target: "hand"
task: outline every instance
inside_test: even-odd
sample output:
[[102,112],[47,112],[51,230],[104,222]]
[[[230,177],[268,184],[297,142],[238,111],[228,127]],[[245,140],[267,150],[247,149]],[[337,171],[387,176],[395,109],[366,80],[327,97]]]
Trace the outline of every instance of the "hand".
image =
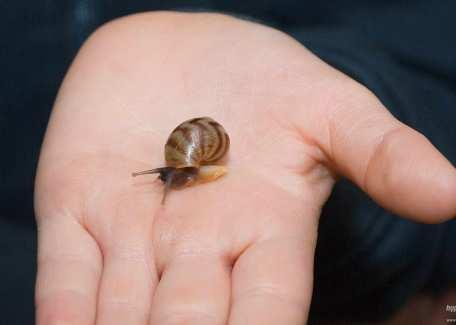
[[[84,45],[66,76],[55,104],[41,153],[36,185],[36,211],[39,233],[38,274],[36,296],[38,324],[231,324],[302,324],[307,317],[312,291],[313,260],[320,209],[328,197],[338,174],[345,175],[361,187],[383,206],[403,215],[425,222],[439,222],[456,215],[456,170],[422,135],[393,118],[371,92],[359,84],[324,63],[291,38],[273,29],[221,15],[207,14],[147,13],[118,20],[101,28]],[[170,131],[185,119],[208,115],[223,124],[231,138],[227,175],[217,181],[171,192],[164,207],[160,205],[163,187],[153,176],[131,177],[131,172],[163,166],[163,148]]]

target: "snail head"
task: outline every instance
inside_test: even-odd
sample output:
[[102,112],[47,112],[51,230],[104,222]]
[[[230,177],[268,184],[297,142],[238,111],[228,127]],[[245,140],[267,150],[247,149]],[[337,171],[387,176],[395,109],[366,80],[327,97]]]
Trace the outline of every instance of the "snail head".
[[192,184],[196,181],[198,177],[198,173],[199,169],[195,167],[185,167],[181,168],[171,167],[162,167],[154,169],[138,172],[132,174],[133,177],[140,175],[149,174],[153,174],[157,173],[159,174],[158,178],[165,184],[164,193],[162,201],[162,205],[165,202],[166,196],[170,188],[180,188],[188,186]]

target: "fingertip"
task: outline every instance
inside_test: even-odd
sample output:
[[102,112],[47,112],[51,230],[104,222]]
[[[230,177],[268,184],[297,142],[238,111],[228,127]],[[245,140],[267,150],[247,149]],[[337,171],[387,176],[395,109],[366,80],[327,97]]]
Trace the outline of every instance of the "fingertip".
[[456,215],[456,170],[452,165],[432,144],[424,135],[408,127],[403,127],[385,137],[372,157],[366,175],[364,186],[366,191],[383,206],[402,216],[424,223],[440,223],[452,218]]
[[435,181],[434,189],[436,202],[435,210],[433,215],[429,217],[427,221],[433,223],[438,223],[447,221],[456,217],[456,169],[448,162],[447,170],[442,170],[441,174]]

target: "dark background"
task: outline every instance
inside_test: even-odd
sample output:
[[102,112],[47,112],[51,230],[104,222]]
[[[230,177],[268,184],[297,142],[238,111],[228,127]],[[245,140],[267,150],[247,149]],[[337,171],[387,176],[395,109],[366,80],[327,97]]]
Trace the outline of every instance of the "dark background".
[[[117,17],[141,11],[167,9],[219,11],[251,17],[289,33],[322,58],[364,84],[376,94],[395,116],[425,134],[456,165],[456,66],[455,23],[456,1],[293,1],[289,0],[243,1],[118,1],[98,0],[52,1],[0,0],[0,136],[1,146],[0,173],[0,324],[33,324],[33,291],[36,268],[36,240],[33,207],[33,183],[40,147],[54,99],[65,72],[83,41],[101,24]],[[454,221],[441,225],[427,226],[396,218],[379,207],[348,182],[342,181],[337,186],[324,211],[317,250],[315,288],[311,318],[334,316],[368,320],[386,317],[415,292],[426,289],[436,292],[455,282],[456,266],[454,254],[456,247]]]

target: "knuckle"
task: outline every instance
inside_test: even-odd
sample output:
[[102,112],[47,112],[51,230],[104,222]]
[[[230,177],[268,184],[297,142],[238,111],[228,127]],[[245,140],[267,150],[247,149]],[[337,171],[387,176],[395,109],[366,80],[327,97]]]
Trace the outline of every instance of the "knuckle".
[[376,183],[375,178],[378,174],[378,169],[380,168],[384,171],[380,174],[385,177],[383,181],[388,188],[394,188],[396,187],[395,183],[399,178],[394,175],[394,162],[388,159],[388,153],[397,147],[397,138],[405,132],[409,132],[407,128],[402,125],[393,125],[393,127],[387,131],[381,134],[372,149],[371,153],[367,158],[366,166],[362,180],[361,186],[365,189],[367,193],[371,193],[375,191],[373,188]]

